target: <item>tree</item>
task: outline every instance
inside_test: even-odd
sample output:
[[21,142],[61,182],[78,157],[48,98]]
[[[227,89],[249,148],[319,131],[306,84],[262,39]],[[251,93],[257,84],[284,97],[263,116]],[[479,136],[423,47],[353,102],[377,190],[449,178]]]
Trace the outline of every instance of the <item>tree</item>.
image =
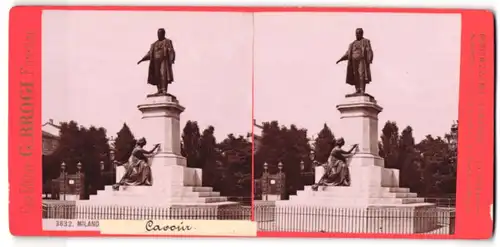
[[214,136],[214,126],[210,126],[204,130],[199,142],[200,143],[199,156],[199,163],[203,169],[202,177],[203,184],[207,185],[211,185],[215,184],[216,176],[215,171],[216,173],[217,157],[216,145],[216,140]]
[[64,122],[60,124],[60,136],[58,148],[54,151],[54,156],[58,157],[60,161],[65,163],[66,167],[66,172],[71,174],[77,172],[76,165],[81,160],[82,156],[81,148],[82,146],[80,140],[80,128],[74,120],[69,122]]
[[441,195],[447,192],[443,190],[443,181],[450,179],[449,154],[449,150],[448,143],[440,137],[435,138],[428,134],[425,139],[416,145],[420,153],[422,160],[423,183],[424,185],[421,193],[428,195]]
[[445,134],[445,138],[447,142],[448,146],[448,152],[447,167],[444,171],[441,178],[442,180],[439,186],[442,192],[448,194],[456,194],[457,172],[457,159],[458,137],[458,121],[454,122],[451,127],[449,133]]
[[126,123],[124,123],[122,127],[118,133],[115,142],[115,160],[122,162],[126,162],[130,156],[136,144],[136,141],[134,136],[130,129]]
[[95,194],[98,189],[103,189],[103,185],[101,177],[101,160],[105,166],[110,165],[109,150],[108,140],[106,136],[106,130],[103,128],[97,128],[92,126],[88,129],[81,127],[80,130],[80,134],[82,138],[82,145],[81,150],[82,154],[81,158],[82,168],[85,175],[85,188],[87,192],[86,194]]
[[398,153],[398,166],[402,168],[400,168],[400,186],[410,188],[411,191],[420,191],[422,186],[422,180],[423,180],[419,166],[417,160],[419,155],[416,150],[415,146],[415,142],[414,138],[412,134],[412,128],[408,125],[401,133],[398,144],[399,148]]
[[421,193],[427,196],[437,196],[441,197],[456,193],[457,150],[458,142],[458,123],[456,122],[451,127],[450,132],[445,134],[443,138],[429,135],[423,140],[416,145],[417,149],[420,154],[420,160],[423,183]]
[[268,172],[272,174],[279,172],[278,165],[281,161],[283,165],[283,171],[286,176],[286,180],[285,185],[287,190],[287,194],[295,194],[295,192],[303,187],[302,176],[302,163],[305,167],[311,165],[309,140],[307,137],[307,130],[297,128],[294,124],[288,128],[284,126],[280,127],[277,121],[271,121],[263,124],[262,134],[260,147],[255,156],[255,165],[254,169],[256,178],[262,177],[262,167],[264,163],[268,163]]
[[398,143],[399,139],[399,131],[396,122],[387,121],[382,130],[381,141],[379,148],[379,154],[384,160],[386,169],[387,168],[400,169],[400,164],[398,163],[399,159],[398,155],[399,147]]
[[295,194],[297,190],[303,189],[304,186],[301,173],[303,169],[302,165],[310,165],[311,161],[309,157],[311,149],[309,144],[309,140],[307,137],[307,129],[298,129],[295,125],[291,125],[290,128],[282,127],[281,132],[285,141],[283,154],[281,159],[284,165],[283,169],[285,173],[286,179],[285,183],[286,185],[288,195]]
[[335,139],[334,135],[331,130],[327,125],[326,123],[325,123],[321,131],[319,132],[314,144],[314,152],[315,156],[314,159],[321,164],[327,162],[329,156],[331,151],[333,148]]
[[106,130],[102,128],[91,127],[88,129],[84,127],[79,127],[77,123],[71,120],[69,123],[62,123],[60,130],[60,142],[57,149],[55,150],[54,155],[57,159],[66,164],[66,172],[69,174],[75,174],[77,171],[77,164],[82,163],[82,171],[85,176],[85,182],[84,191],[87,197],[91,193],[95,193],[96,190],[102,187],[101,178],[100,180],[101,172],[100,165],[101,161],[105,161],[105,165],[110,165],[108,140],[106,136]]
[[278,165],[281,160],[284,150],[284,145],[285,141],[281,132],[280,126],[277,121],[263,123],[262,134],[260,141],[260,147],[255,155],[255,165],[254,169],[256,178],[260,178],[262,176],[263,168],[263,164],[267,163],[269,168],[269,172],[274,173],[278,171]]
[[246,140],[243,136],[239,136],[236,138],[233,134],[229,134],[222,142],[218,144],[218,149],[220,153],[219,158],[222,166],[218,167],[222,170],[219,174],[220,178],[220,186],[216,186],[221,189],[220,191],[227,195],[236,195],[246,197],[251,197],[252,183],[251,175],[252,167],[252,144]]
[[188,121],[183,130],[181,146],[182,155],[187,158],[188,167],[203,168],[202,181],[204,186],[213,187],[216,191],[220,191],[222,195],[230,196],[249,197],[251,194],[252,178],[251,180],[252,152],[252,144],[246,140],[243,136],[235,137],[231,134],[219,144],[214,136],[215,128],[209,125],[200,136],[198,125],[196,121]]
[[51,154],[49,155],[43,155],[42,158],[42,180],[44,184],[53,179],[55,179],[59,177],[61,172],[61,164],[62,162],[57,155]]
[[198,125],[196,121],[187,121],[187,122],[183,130],[182,138],[182,142],[183,152],[187,160],[187,166],[195,168],[201,168],[202,164],[199,164],[200,156],[200,137],[201,139],[200,131]]

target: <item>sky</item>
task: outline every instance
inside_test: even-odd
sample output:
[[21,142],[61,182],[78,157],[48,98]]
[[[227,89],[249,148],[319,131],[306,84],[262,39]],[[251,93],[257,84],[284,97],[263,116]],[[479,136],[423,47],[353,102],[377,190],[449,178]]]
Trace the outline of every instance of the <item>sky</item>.
[[340,13],[260,13],[255,16],[254,34],[255,44],[254,62],[255,106],[255,118],[260,122],[275,120],[284,125],[295,124],[299,127],[306,128],[310,136],[317,134],[326,122],[336,135],[341,136],[343,131],[338,129],[340,114],[335,108],[343,99],[345,95],[354,91],[355,87],[345,84],[347,62],[334,64],[346,51],[350,42],[355,39],[355,28],[364,28],[364,37],[370,39],[374,53],[372,68],[372,81],[367,87],[367,93],[371,94],[384,109],[379,115],[379,134],[386,121],[396,121],[400,130],[409,125],[413,128],[413,135],[416,141],[423,139],[427,134],[442,136],[449,131],[453,121],[458,119],[458,105],[461,23],[460,15],[450,14]]
[[137,137],[141,135],[141,114],[136,106],[144,102],[146,95],[155,92],[156,88],[147,84],[148,63],[136,64],[146,53],[153,42],[157,40],[157,28],[165,28],[168,38],[172,39],[177,56],[174,66],[174,83],[169,86],[169,92],[175,95],[186,109],[181,116],[181,129],[187,120],[198,121],[201,131],[210,125],[215,126],[215,137],[220,141],[230,133],[245,135],[252,129],[251,109],[252,105],[252,15],[242,13],[176,12],[87,11],[43,11],[42,23],[42,122],[52,119],[56,122],[75,120],[81,125],[88,127],[92,125],[107,128],[108,136],[115,136],[125,121]]
[[251,130],[252,76],[254,81],[254,114],[258,122],[276,120],[285,125],[295,124],[309,130],[309,136],[316,135],[326,122],[337,136],[343,133],[338,129],[340,114],[335,108],[354,87],[345,84],[346,63],[335,64],[353,40],[355,28],[362,27],[373,48],[372,81],[367,87],[367,92],[374,96],[383,109],[379,116],[379,130],[387,120],[396,121],[401,130],[411,124],[416,140],[422,139],[426,134],[443,135],[458,117],[458,102],[461,28],[460,15],[452,14],[338,13],[235,13],[135,11],[44,11],[42,22],[42,120],[66,121],[73,120],[84,126],[92,125],[106,128],[109,136],[115,136],[125,121],[136,135],[141,134],[141,114],[137,109],[147,95],[157,90],[146,83],[148,63],[136,64],[156,39],[157,28],[165,28],[168,36],[173,41],[177,56],[174,66],[174,83],[169,86],[169,92],[175,95],[186,109],[181,116],[181,129],[187,120],[198,120],[201,130],[213,124],[217,140],[221,140],[229,133],[244,135]]

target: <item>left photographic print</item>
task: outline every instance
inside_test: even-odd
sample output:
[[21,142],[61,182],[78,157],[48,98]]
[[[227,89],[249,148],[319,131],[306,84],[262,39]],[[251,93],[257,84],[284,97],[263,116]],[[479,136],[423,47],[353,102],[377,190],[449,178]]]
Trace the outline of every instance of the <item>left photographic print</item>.
[[47,10],[42,12],[42,82],[43,188],[42,219],[72,219],[72,221],[43,221],[44,230],[79,230],[99,224],[99,220],[251,220],[252,168],[252,13],[157,11],[101,11]]

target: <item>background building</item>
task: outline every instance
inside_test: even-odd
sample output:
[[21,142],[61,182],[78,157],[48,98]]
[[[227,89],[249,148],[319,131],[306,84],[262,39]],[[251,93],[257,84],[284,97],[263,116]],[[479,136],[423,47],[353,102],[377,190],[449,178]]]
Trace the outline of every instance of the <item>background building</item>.
[[49,121],[43,124],[42,127],[42,153],[44,156],[52,154],[56,149],[59,143],[60,126],[55,124],[54,123],[53,119],[49,119]]
[[262,133],[263,126],[259,124],[256,123],[258,122],[254,119],[253,118],[254,132],[254,141],[253,139],[254,145],[254,152],[256,152],[260,146],[260,144]]
[[60,126],[54,123],[53,119],[48,119],[50,120],[42,125],[42,167],[44,176],[43,177],[43,189],[42,198],[51,199],[58,199],[58,192],[54,190],[53,182],[47,174],[52,173],[59,173],[58,168],[54,171],[49,171],[52,170],[47,163],[48,158],[57,148],[59,144],[60,136]]

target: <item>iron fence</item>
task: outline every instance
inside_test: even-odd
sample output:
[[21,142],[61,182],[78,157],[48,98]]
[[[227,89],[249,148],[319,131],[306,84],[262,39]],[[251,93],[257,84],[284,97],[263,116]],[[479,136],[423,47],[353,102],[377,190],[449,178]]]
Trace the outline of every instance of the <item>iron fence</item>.
[[403,234],[454,234],[455,224],[455,213],[454,209],[445,209],[433,207],[402,207],[396,208],[392,207],[360,208],[341,208],[309,206],[275,206],[271,204],[263,204],[254,206],[255,218],[259,231],[288,232],[325,232],[348,233],[380,233]]
[[47,219],[64,219],[99,220],[251,220],[251,207],[238,205],[214,206],[180,206],[158,207],[134,206],[104,205],[78,205],[75,203],[43,203],[42,218]]
[[[397,207],[353,208],[341,208],[314,206],[285,206],[266,203],[254,203],[254,219],[257,223],[258,231],[288,232],[326,232],[349,233],[385,233],[408,234],[454,234],[455,226],[455,208],[425,207]],[[180,220],[251,220],[251,207],[238,205],[214,206],[180,206],[158,207],[108,205],[81,205],[74,202],[55,201],[43,204],[43,218],[50,219],[113,220],[167,220],[171,219]]]

